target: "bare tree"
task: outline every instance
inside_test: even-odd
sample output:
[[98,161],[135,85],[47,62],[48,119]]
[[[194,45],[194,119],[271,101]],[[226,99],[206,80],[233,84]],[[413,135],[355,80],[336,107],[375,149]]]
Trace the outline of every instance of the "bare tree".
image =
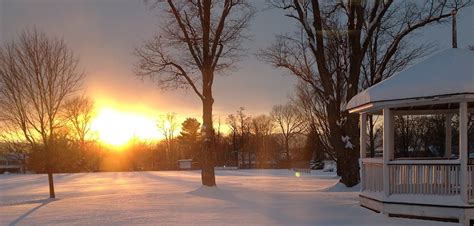
[[136,74],[140,76],[148,76],[154,78],[162,88],[179,88],[184,87],[191,88],[202,101],[203,109],[203,123],[201,131],[203,139],[203,145],[201,162],[202,166],[202,184],[206,186],[215,186],[214,163],[212,146],[214,135],[212,119],[212,108],[214,101],[212,90],[215,74],[223,73],[234,65],[239,58],[242,50],[241,45],[242,41],[247,38],[246,29],[255,11],[247,0],[223,0],[215,1],[209,0],[175,1],[169,0],[165,2],[156,0],[150,5],[155,8],[163,6],[163,18],[166,22],[161,28],[161,33],[136,51],[139,60],[136,66]]
[[272,108],[271,115],[278,129],[282,136],[282,139],[285,150],[285,159],[291,160],[290,150],[289,143],[295,136],[303,131],[305,127],[305,122],[302,116],[296,107],[289,103],[282,105],[277,105]]
[[161,115],[158,120],[157,123],[157,127],[160,132],[164,137],[166,146],[166,155],[167,160],[173,160],[175,159],[171,156],[174,156],[174,148],[175,132],[177,131],[179,124],[177,123],[176,114],[174,113],[166,113],[168,114]]
[[97,138],[97,133],[91,132],[92,120],[95,115],[94,108],[94,103],[91,98],[81,95],[83,96],[77,96],[65,102],[62,107],[62,116],[65,121],[63,128],[65,137],[72,141],[71,145],[72,145],[79,150],[76,161],[81,170],[93,171],[98,169],[98,156],[93,147]]
[[83,147],[85,144],[86,138],[91,138],[91,123],[94,116],[94,103],[92,99],[88,97],[84,96],[79,96],[74,98],[67,101],[66,102],[63,107],[63,112],[64,116],[69,124],[68,129],[70,129],[69,134],[73,133],[72,134],[75,140],[77,140]]
[[[434,42],[413,42],[411,39],[407,38],[401,40],[396,51],[386,64],[385,70],[379,72],[381,65],[385,60],[385,53],[393,41],[393,34],[397,34],[399,28],[400,18],[398,10],[403,5],[397,5],[398,9],[390,9],[382,19],[379,26],[375,28],[372,36],[367,46],[367,53],[363,60],[361,72],[361,88],[365,89],[378,83],[409,66],[414,61],[432,53],[435,48]],[[381,145],[378,141],[382,135],[382,128],[379,126],[381,118],[379,115],[368,115],[367,119],[368,135],[368,144],[369,156],[374,157],[376,148]],[[366,30],[368,26],[364,25],[363,29]]]
[[22,139],[30,143],[33,148],[44,153],[45,166],[48,176],[50,197],[55,198],[53,178],[54,166],[55,141],[56,133],[63,123],[59,118],[59,113],[64,102],[72,93],[79,89],[83,74],[77,70],[78,61],[62,39],[50,38],[35,28],[22,33],[17,41],[8,42],[0,50],[0,118],[16,128],[22,135]]
[[[251,154],[249,149],[250,142],[251,128],[251,124],[252,118],[244,113],[245,110],[242,106],[236,113],[235,115],[233,114],[228,115],[226,121],[231,131],[232,140],[232,144],[234,153],[238,153],[242,160],[242,163],[250,167],[251,163]],[[245,159],[249,159],[246,164]]]
[[266,115],[258,115],[260,116],[253,117],[251,121],[251,131],[256,135],[267,136],[271,135],[275,127],[273,120],[270,116]]
[[[351,0],[347,1],[287,0],[269,0],[270,4],[285,11],[286,16],[296,20],[302,29],[302,35],[298,35],[296,39],[292,37],[284,37],[264,55],[272,54],[266,60],[278,67],[285,68],[302,80],[311,84],[317,93],[325,103],[327,119],[331,134],[331,144],[336,153],[338,164],[338,172],[341,176],[341,182],[348,186],[353,186],[357,184],[359,179],[358,170],[358,116],[345,111],[345,105],[361,88],[361,72],[363,63],[374,43],[374,37],[379,30],[390,30],[389,40],[384,47],[374,49],[383,51],[377,58],[376,68],[371,72],[371,76],[383,78],[383,74],[389,73],[387,70],[394,61],[403,41],[411,34],[423,26],[437,22],[444,22],[451,15],[451,10],[457,10],[468,5],[470,1],[451,0],[428,0],[421,2],[400,1],[396,3],[392,0],[382,1],[365,1]],[[285,46],[283,41],[296,45],[303,44],[303,50],[294,51],[289,48],[277,48]],[[294,60],[295,53],[303,56],[296,63],[296,68],[292,60],[280,60],[289,57]],[[395,18],[393,26],[387,26],[389,18]]]
[[313,88],[308,83],[304,82],[300,82],[296,87],[296,95],[293,101],[301,113],[306,125],[307,131],[308,139],[316,139],[310,142],[315,142],[321,150],[314,150],[324,153],[328,157],[336,161],[334,150],[330,142],[330,131],[327,119],[326,111],[324,101],[319,97],[321,96],[315,94]]
[[253,117],[251,123],[251,130],[254,136],[256,149],[257,149],[257,158],[261,164],[266,161],[271,159],[271,151],[269,146],[270,139],[275,127],[272,117],[265,115],[258,115],[260,116]]

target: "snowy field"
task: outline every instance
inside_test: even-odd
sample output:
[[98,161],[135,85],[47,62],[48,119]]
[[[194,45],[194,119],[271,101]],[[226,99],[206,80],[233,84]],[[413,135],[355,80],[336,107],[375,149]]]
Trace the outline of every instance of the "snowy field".
[[333,173],[325,173],[318,171],[296,177],[292,171],[284,170],[225,170],[217,171],[218,188],[201,188],[200,183],[200,171],[143,172],[95,173],[79,174],[55,174],[57,200],[48,200],[47,175],[0,175],[0,225],[38,225],[43,224],[52,225],[135,225],[139,224],[158,225],[323,225],[447,225],[446,223],[395,218],[390,218],[360,207],[358,203],[358,191],[346,191],[335,185],[337,180]]

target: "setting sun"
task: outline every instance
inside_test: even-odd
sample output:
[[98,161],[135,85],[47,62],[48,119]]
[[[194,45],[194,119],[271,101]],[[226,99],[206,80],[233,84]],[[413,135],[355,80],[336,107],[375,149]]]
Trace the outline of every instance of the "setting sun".
[[141,140],[154,140],[162,138],[156,127],[156,121],[152,117],[132,112],[125,112],[109,108],[103,108],[99,110],[97,115],[93,121],[91,127],[92,130],[98,133],[100,141],[113,146],[122,146],[126,144],[135,137]]

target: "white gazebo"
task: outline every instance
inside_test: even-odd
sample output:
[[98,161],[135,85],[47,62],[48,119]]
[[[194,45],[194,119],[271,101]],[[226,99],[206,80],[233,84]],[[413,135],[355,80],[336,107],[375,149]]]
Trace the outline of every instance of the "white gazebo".
[[[469,147],[473,148],[474,144],[468,144],[469,140],[474,140],[468,132],[469,120],[474,121],[474,51],[453,48],[442,51],[372,87],[368,88],[351,99],[346,108],[352,113],[360,113],[360,160],[361,182],[360,205],[369,209],[395,217],[405,217],[457,222],[467,225],[474,222],[474,167],[469,160]],[[395,119],[406,117],[429,117],[434,115],[444,121],[444,126],[440,129],[445,133],[441,142],[444,149],[441,156],[419,157],[401,157],[396,148],[395,125]],[[383,128],[383,158],[367,158],[367,117],[371,115],[383,115],[383,120],[381,124]]]

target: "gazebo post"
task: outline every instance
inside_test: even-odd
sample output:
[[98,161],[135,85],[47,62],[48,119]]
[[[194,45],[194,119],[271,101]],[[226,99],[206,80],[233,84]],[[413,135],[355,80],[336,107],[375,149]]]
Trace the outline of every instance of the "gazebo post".
[[467,177],[468,171],[467,163],[468,161],[468,150],[467,145],[468,147],[467,133],[468,119],[467,102],[460,102],[459,115],[459,149],[460,163],[461,161],[460,168],[460,175],[461,197],[464,203],[468,203],[468,196],[467,185],[468,175]]
[[367,140],[367,113],[361,113],[360,116],[360,158],[366,158],[366,154]]
[[383,164],[383,188],[385,197],[388,197],[390,194],[390,187],[389,166],[388,164],[391,159],[393,159],[394,154],[393,151],[393,118],[392,111],[388,108],[383,108]]
[[452,152],[452,128],[451,123],[453,114],[446,114],[445,129],[446,127],[445,134],[445,157],[447,158],[451,158]]
[[366,158],[367,134],[367,114],[365,113],[361,113],[360,116],[360,143],[359,141],[360,149],[359,168],[360,181],[361,185],[361,191],[364,191],[365,187],[363,186],[365,186],[364,179],[365,181],[364,175],[365,175],[364,171],[365,169],[364,168],[362,158]]

